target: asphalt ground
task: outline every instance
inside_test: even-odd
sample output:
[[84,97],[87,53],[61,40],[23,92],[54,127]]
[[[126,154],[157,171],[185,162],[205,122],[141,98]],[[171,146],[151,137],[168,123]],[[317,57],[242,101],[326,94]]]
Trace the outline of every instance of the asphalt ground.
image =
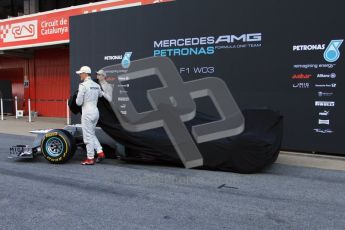
[[291,166],[280,164],[276,164],[261,173],[248,175],[200,170],[189,170],[181,168],[163,166],[130,164],[108,159],[104,163],[93,166],[84,166],[78,165],[84,154],[80,152],[68,163],[61,165],[51,165],[41,157],[34,160],[18,161],[7,159],[10,146],[17,144],[31,144],[33,137],[0,134],[0,229],[199,229],[345,229],[345,172],[341,171]]

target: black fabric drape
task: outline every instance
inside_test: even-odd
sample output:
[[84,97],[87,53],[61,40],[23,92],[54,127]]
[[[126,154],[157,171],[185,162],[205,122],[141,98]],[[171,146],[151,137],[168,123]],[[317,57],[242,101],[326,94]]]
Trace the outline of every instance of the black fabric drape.
[[[259,171],[271,164],[277,159],[281,145],[283,129],[283,117],[277,112],[266,109],[246,109],[242,111],[245,118],[245,129],[243,133],[239,135],[199,144],[197,145],[204,159],[204,169],[227,171],[242,173],[254,173]],[[109,135],[117,141],[126,147],[126,156],[123,160],[130,161],[174,164],[183,166],[175,150],[163,128],[159,128],[141,132],[129,132],[123,129],[107,101],[102,97],[98,103],[98,108],[100,113],[99,126]],[[203,113],[197,112],[196,117],[191,121],[185,123],[188,129],[197,124],[207,123],[215,119]],[[71,111],[79,112],[75,103],[76,93],[70,100]]]

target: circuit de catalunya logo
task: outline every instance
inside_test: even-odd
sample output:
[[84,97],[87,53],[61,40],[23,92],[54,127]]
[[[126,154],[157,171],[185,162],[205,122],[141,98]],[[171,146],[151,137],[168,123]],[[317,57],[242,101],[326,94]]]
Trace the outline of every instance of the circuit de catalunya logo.
[[11,42],[21,41],[26,40],[37,39],[37,20],[34,20],[30,21],[18,23],[3,25],[0,28],[0,38],[4,43]]

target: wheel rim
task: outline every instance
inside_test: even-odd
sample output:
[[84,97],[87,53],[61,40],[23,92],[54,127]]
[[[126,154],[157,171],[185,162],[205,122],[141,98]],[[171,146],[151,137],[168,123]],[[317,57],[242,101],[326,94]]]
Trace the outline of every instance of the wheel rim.
[[45,149],[46,149],[48,155],[52,157],[57,157],[63,153],[63,144],[62,140],[56,137],[52,137],[48,139],[45,145]]

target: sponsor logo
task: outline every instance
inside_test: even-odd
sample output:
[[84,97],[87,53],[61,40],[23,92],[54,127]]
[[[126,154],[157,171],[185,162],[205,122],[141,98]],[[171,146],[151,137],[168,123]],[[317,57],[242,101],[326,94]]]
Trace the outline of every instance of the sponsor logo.
[[318,133],[329,134],[334,133],[332,132],[335,132],[330,129],[324,129],[316,128],[315,127],[314,132]]
[[251,48],[256,48],[261,47],[262,33],[249,33],[247,34],[232,35],[210,36],[194,37],[173,39],[161,40],[153,42],[154,51],[153,52],[154,56],[184,56],[207,55],[213,55],[217,50],[226,49]]
[[329,125],[330,124],[330,120],[325,120],[319,119],[318,124],[322,124]]
[[324,50],[325,48],[325,44],[314,44],[312,45],[294,45],[293,47],[293,51],[309,51],[320,50]]
[[315,101],[315,106],[328,107],[333,107],[335,106],[335,102],[331,101]]
[[324,53],[324,59],[328,62],[334,62],[338,60],[340,56],[340,52],[339,49],[342,43],[343,43],[343,39],[339,40],[332,40],[329,44]]
[[321,112],[319,112],[320,117],[321,116],[328,116],[330,112],[329,110],[325,110]]
[[97,87],[89,87],[90,90],[99,90],[101,88]]
[[295,79],[309,79],[313,76],[310,74],[295,74],[290,78]]
[[21,41],[26,40],[37,39],[37,20],[33,20],[31,21],[23,22],[10,24],[8,25],[2,25],[0,28],[1,33],[0,34],[0,39],[2,39],[4,43],[11,42]]
[[120,84],[118,85],[119,89],[121,87],[127,87],[128,89],[129,85],[130,84]]
[[336,88],[336,83],[331,83],[333,84],[315,84],[315,87],[320,88]]
[[336,74],[334,73],[330,73],[332,74],[317,74],[317,78],[330,78],[335,79],[336,78]]
[[130,67],[131,61],[130,59],[132,55],[132,52],[126,52],[123,57],[121,64],[124,69],[128,69]]
[[45,136],[46,138],[54,136],[57,136],[59,134],[56,132],[50,132],[52,133],[47,133]]
[[104,60],[108,61],[121,60],[122,60],[123,56],[121,55],[116,55],[112,56],[104,56]]
[[131,63],[131,60],[130,59],[132,55],[132,52],[125,52],[125,54],[123,55],[116,55],[104,56],[104,60],[107,61],[113,61],[122,60],[121,62],[122,66],[124,69],[128,69]]
[[291,86],[294,88],[298,88],[303,89],[310,88],[310,84],[308,83],[296,83]]
[[118,101],[125,102],[129,101],[129,98],[127,97],[118,97]]
[[321,91],[317,93],[319,97],[328,97],[333,96],[333,93],[331,92],[321,92]]
[[120,81],[128,81],[129,79],[129,77],[127,76],[119,76],[118,79]]
[[326,49],[326,44],[313,44],[297,45],[293,45],[292,49],[294,52],[307,51],[317,51],[324,50],[323,56],[326,61],[329,62],[334,62],[338,60],[340,56],[340,52],[339,49],[344,40],[343,39],[340,39],[336,40],[331,40]]
[[332,69],[337,65],[335,64],[328,63],[326,64],[299,64],[293,65],[293,68],[296,69],[316,69],[321,68]]

